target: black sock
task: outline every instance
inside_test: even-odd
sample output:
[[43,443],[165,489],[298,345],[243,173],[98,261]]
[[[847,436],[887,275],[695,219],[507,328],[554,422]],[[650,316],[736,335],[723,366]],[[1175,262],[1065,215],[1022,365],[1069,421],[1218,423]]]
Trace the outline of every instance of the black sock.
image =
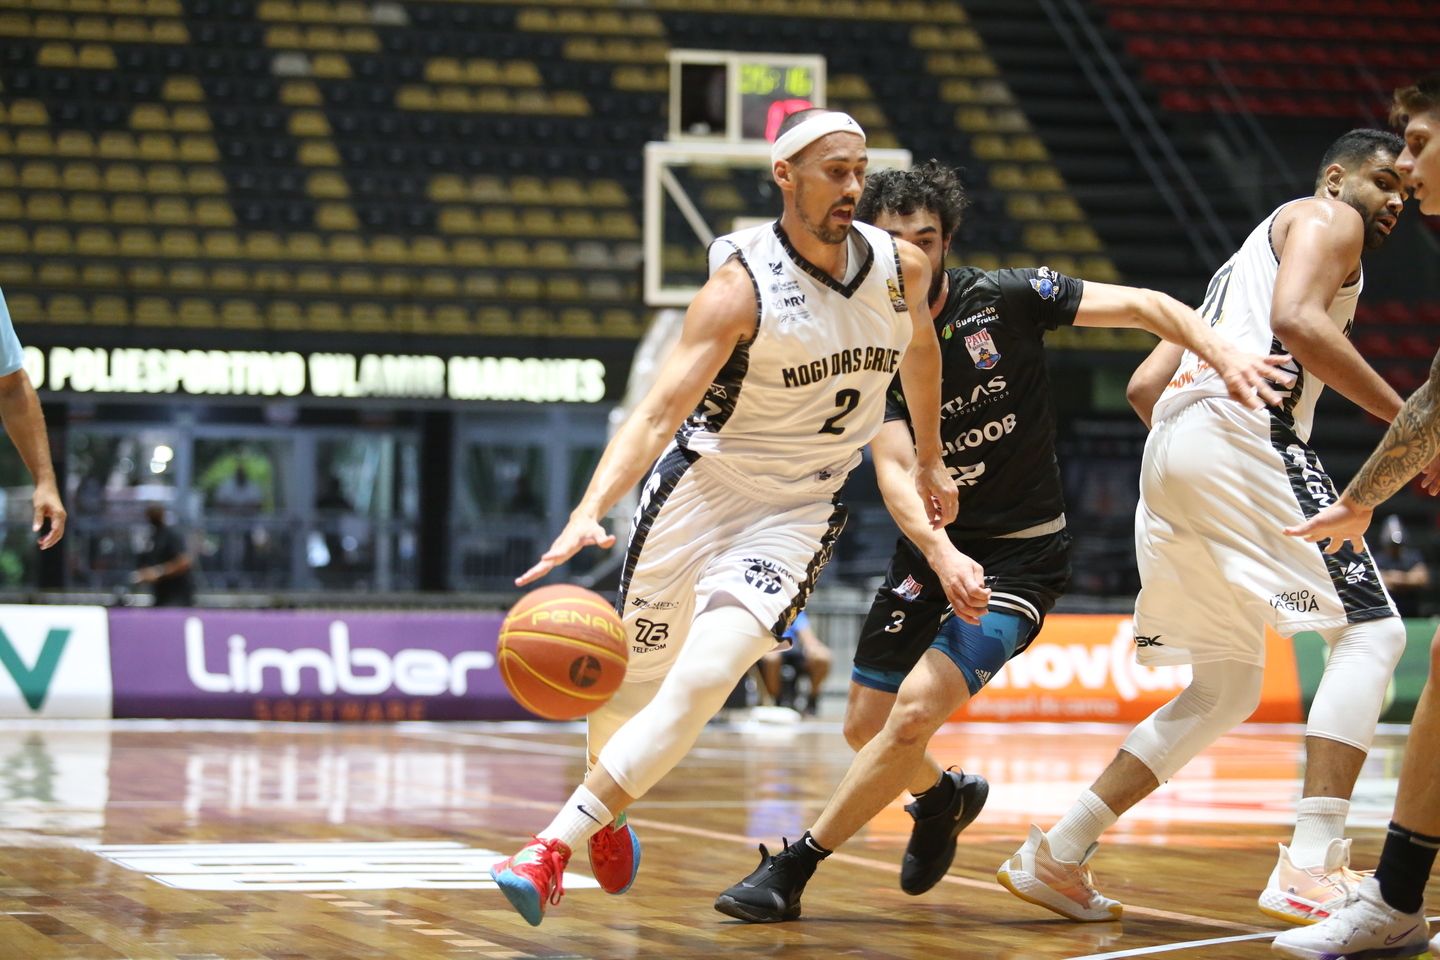
[[813,838],[808,829],[801,838],[792,844],[788,845],[787,849],[802,860],[806,865],[811,874],[820,862],[833,852],[822,848]]
[[954,780],[943,771],[938,781],[928,790],[915,796],[914,805],[916,809],[915,815],[918,820],[938,815],[948,809],[955,792]]
[[1420,912],[1423,906],[1425,888],[1440,845],[1440,838],[1424,835],[1402,827],[1391,821],[1375,875],[1384,901],[1395,910],[1411,914]]

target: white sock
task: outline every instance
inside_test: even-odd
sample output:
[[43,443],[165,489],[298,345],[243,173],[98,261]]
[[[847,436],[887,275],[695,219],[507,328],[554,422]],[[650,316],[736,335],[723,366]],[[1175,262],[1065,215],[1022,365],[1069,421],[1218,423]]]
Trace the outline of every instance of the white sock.
[[1302,798],[1298,804],[1296,825],[1292,841],[1289,847],[1291,862],[1298,867],[1311,867],[1323,864],[1327,849],[1332,840],[1343,838],[1350,802],[1344,799],[1325,797]]
[[1067,813],[1046,835],[1052,855],[1058,860],[1066,862],[1079,862],[1104,831],[1117,822],[1118,816],[1092,791],[1087,789]]
[[549,826],[536,836],[540,839],[559,839],[574,853],[592,836],[614,819],[614,815],[589,791],[582,784],[575,791]]

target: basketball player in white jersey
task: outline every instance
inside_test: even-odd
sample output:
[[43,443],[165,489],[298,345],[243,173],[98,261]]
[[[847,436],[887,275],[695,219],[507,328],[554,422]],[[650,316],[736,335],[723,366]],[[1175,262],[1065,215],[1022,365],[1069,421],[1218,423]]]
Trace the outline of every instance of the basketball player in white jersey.
[[1102,832],[1221,735],[1250,716],[1261,699],[1266,624],[1286,638],[1305,629],[1321,632],[1331,650],[1308,720],[1305,788],[1291,845],[1280,847],[1279,862],[1258,902],[1267,915],[1298,924],[1314,923],[1336,907],[1360,882],[1349,868],[1349,841],[1343,838],[1350,795],[1370,745],[1391,674],[1405,645],[1405,632],[1369,555],[1349,549],[1333,555],[1281,533],[1336,500],[1335,490],[1307,443],[1317,396],[1326,385],[1387,422],[1400,409],[1400,398],[1359,356],[1347,338],[1362,284],[1361,253],[1381,246],[1403,207],[1400,175],[1394,167],[1404,143],[1388,132],[1357,129],[1332,144],[1321,163],[1315,196],[1287,203],[1264,220],[1213,277],[1201,312],[1218,334],[1247,351],[1291,354],[1296,381],[1283,405],[1258,412],[1231,401],[1213,372],[1194,355],[1162,343],[1131,379],[1130,399],[1152,429],[1144,453],[1136,525],[1137,557],[1142,586],[1134,615],[1138,660],[1145,665],[1193,664],[1193,681],[1180,695],[1137,726],[1107,770],[1048,834],[1032,825],[1028,841],[997,871],[1000,882],[1019,897],[1081,922],[1119,919],[1123,906],[1096,891],[1088,864]]
[[[1440,665],[1440,636],[1438,632],[1431,645],[1430,672],[1414,714],[1399,780],[1397,801],[1374,878],[1363,881],[1352,898],[1321,923],[1281,934],[1273,943],[1274,952],[1306,960],[1376,957],[1414,957],[1440,953],[1440,935],[1431,942],[1424,912],[1425,890],[1440,844]],[[1440,490],[1435,458],[1440,452],[1440,357],[1438,353],[1428,379],[1405,403],[1381,443],[1353,479],[1338,502],[1285,532],[1312,542],[1329,541],[1326,551],[1338,551],[1346,541],[1360,548],[1374,510],[1425,468],[1425,486],[1432,494]],[[1440,72],[1396,92],[1390,119],[1403,127],[1406,146],[1396,165],[1425,215],[1440,215]]]
[[781,220],[719,238],[710,248],[711,277],[689,307],[681,339],[648,395],[611,440],[578,507],[550,550],[517,583],[532,583],[587,545],[614,543],[599,521],[625,492],[646,478],[632,526],[617,604],[631,641],[627,678],[613,699],[589,718],[590,774],[535,842],[491,870],[499,886],[528,923],[540,924],[546,905],[560,900],[563,870],[573,851],[587,840],[597,880],[611,894],[628,890],[639,862],[639,845],[622,812],[678,763],[746,670],[774,647],[806,601],[846,519],[837,493],[883,420],[887,388],[898,370],[906,391],[915,390],[916,490],[938,528],[954,518],[958,496],[942,461],[939,433],[940,351],[925,302],[931,272],[924,253],[852,217],[864,185],[866,158],[864,132],[847,114],[813,109],[794,114],[782,125],[772,150],[773,176],[785,200]]

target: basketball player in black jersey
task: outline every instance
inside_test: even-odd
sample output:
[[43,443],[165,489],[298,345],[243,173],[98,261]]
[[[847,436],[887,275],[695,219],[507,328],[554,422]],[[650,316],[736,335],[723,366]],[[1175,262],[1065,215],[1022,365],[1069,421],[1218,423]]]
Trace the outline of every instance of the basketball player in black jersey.
[[914,896],[926,892],[948,871],[959,834],[979,813],[989,789],[982,777],[942,769],[925,749],[933,732],[1031,641],[1070,578],[1070,550],[1055,444],[1055,423],[1042,336],[1062,325],[1139,327],[1195,351],[1216,367],[1235,399],[1256,409],[1280,399],[1265,380],[1284,381],[1273,367],[1285,358],[1246,356],[1215,335],[1193,310],[1158,292],[1082,281],[1041,268],[986,271],[971,267],[941,269],[965,202],[955,173],[934,161],[909,171],[888,171],[870,176],[856,215],[920,247],[932,259],[931,311],[942,349],[941,435],[945,463],[960,492],[959,515],[942,531],[933,530],[909,480],[916,460],[903,392],[894,384],[884,427],[871,444],[879,485],[903,535],[861,633],[845,720],[846,739],[860,752],[813,829],[772,858],[763,848],[760,868],[716,899],[719,912],[755,923],[798,918],[801,892],[819,862],[906,789],[916,798],[906,808],[915,821],[902,867],[901,888]]

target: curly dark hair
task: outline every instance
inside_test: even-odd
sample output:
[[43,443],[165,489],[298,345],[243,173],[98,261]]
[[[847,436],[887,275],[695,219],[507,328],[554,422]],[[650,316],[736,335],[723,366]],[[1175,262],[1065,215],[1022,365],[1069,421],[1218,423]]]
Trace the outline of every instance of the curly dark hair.
[[935,214],[940,218],[941,233],[946,240],[953,236],[960,224],[967,201],[959,178],[955,170],[933,159],[909,170],[884,170],[867,176],[865,189],[857,205],[856,218],[870,224],[882,213],[888,212],[906,216],[921,208]]

